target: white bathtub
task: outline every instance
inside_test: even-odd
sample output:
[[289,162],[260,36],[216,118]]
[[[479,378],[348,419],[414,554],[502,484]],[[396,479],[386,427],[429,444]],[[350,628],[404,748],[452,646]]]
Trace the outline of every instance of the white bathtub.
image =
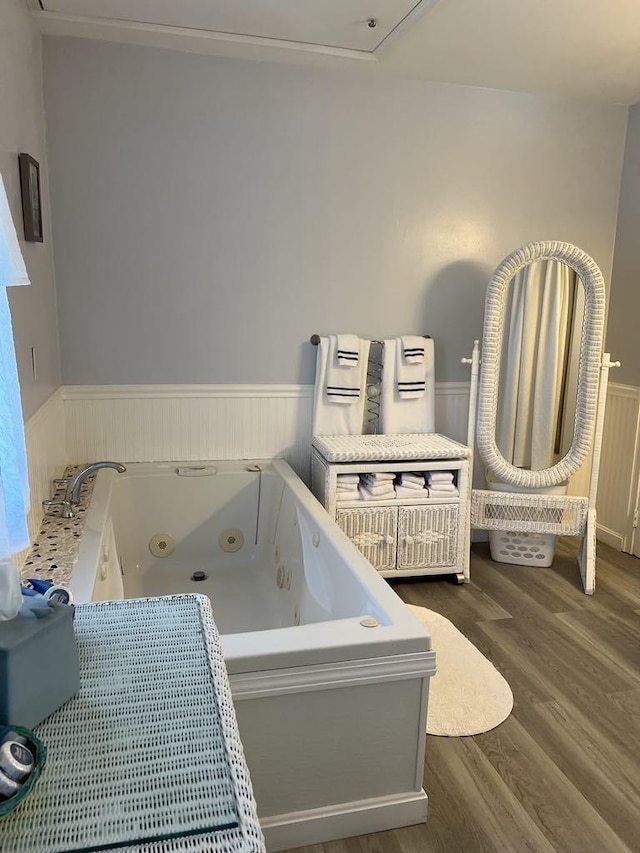
[[[435,670],[433,653],[423,628],[330,518],[285,461],[129,464],[124,475],[105,468],[98,475],[71,583],[76,601],[195,592],[209,595],[220,633],[239,725],[268,848],[275,850],[424,821],[427,799],[422,784],[428,680]],[[193,572],[204,572],[206,580],[192,580]]]

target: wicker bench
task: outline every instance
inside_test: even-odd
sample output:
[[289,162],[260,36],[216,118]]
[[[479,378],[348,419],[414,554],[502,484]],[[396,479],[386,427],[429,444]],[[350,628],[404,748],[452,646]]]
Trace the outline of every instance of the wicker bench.
[[213,853],[260,853],[265,850],[217,633],[208,599],[198,594],[109,602],[76,606],[75,629],[80,658],[81,682],[80,692],[37,727],[37,734],[47,746],[47,760],[41,776],[28,797],[0,822],[0,849],[20,853],[52,853],[116,849],[144,853],[207,851]]
[[[470,448],[440,434],[381,435],[362,435],[315,436],[312,447],[312,490],[335,521],[383,577],[416,576],[454,574],[459,582],[469,581],[470,508]],[[386,472],[387,473],[450,471],[459,490],[456,497],[399,498],[376,501],[337,501],[337,477],[342,474]]]

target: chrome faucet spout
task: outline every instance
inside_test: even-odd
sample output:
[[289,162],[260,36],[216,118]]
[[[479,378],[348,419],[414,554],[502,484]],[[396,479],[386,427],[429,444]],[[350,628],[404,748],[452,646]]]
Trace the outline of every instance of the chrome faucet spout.
[[65,500],[69,506],[76,505],[79,501],[79,495],[81,486],[85,479],[96,471],[102,468],[111,468],[120,473],[126,472],[126,468],[123,464],[111,461],[100,461],[87,465],[75,474],[69,481],[66,491]]

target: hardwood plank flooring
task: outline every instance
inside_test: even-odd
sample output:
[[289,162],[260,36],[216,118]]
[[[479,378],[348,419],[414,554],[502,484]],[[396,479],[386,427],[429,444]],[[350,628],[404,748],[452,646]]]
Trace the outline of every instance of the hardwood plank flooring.
[[576,542],[559,539],[553,566],[547,569],[493,563],[487,545],[473,546],[470,584],[457,587],[444,577],[393,583],[395,591],[406,602],[429,607],[450,619],[501,670],[514,692],[514,712],[500,727],[481,735],[463,738],[427,737],[424,786],[429,796],[429,812],[426,824],[299,848],[294,853],[542,853],[640,853],[640,560],[599,544],[595,596],[584,596],[575,556]]

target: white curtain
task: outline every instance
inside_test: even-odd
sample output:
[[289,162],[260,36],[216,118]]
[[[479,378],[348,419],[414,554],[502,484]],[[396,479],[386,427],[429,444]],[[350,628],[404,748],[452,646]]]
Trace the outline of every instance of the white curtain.
[[20,249],[1,174],[0,177],[0,562],[5,562],[14,554],[28,546],[29,542],[26,517],[29,504],[29,495],[23,421],[10,314],[6,286],[30,284]]
[[569,360],[572,338],[571,329],[576,289],[576,274],[565,264],[550,260],[531,263],[517,274],[510,284],[506,305],[500,380],[497,444],[503,456],[515,466],[536,470],[553,466],[564,407],[567,376],[571,373]]

